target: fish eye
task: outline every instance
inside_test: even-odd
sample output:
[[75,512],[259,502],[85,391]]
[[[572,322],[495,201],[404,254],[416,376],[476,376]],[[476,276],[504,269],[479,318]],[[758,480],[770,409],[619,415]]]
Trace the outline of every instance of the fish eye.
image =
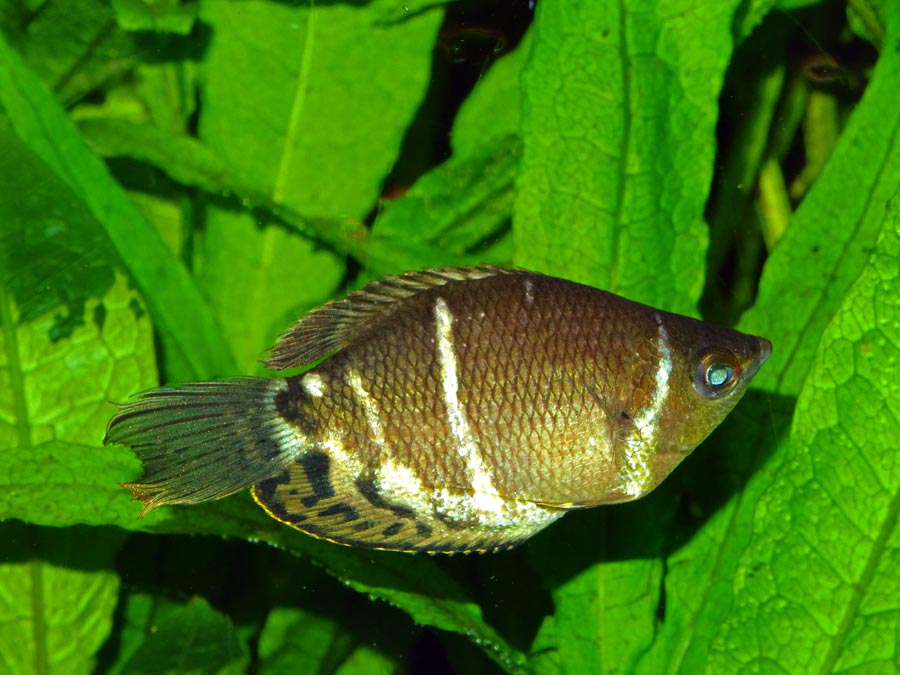
[[733,355],[719,351],[707,353],[701,360],[694,379],[694,385],[698,393],[707,398],[714,399],[720,398],[732,390],[740,374],[740,366],[736,359]]

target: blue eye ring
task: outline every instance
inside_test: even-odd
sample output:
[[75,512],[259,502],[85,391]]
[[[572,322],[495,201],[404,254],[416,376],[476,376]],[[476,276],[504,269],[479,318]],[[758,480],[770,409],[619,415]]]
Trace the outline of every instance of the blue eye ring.
[[732,390],[739,379],[741,371],[740,365],[734,355],[720,350],[715,350],[704,355],[701,359],[696,372],[694,380],[695,389],[703,396],[710,399],[717,399],[722,397]]

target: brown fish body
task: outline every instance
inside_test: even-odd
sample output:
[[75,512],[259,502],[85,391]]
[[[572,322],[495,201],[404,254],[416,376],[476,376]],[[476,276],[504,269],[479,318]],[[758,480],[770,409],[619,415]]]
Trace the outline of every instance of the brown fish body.
[[[273,516],[304,531],[345,544],[405,550],[449,551],[498,549],[518,543],[573,508],[632,500],[652,490],[728,413],[768,354],[767,341],[637,304],[603,291],[535,273],[485,268],[433,270],[385,280],[312,312],[297,323],[272,351],[268,364],[277,368],[301,365],[337,352],[306,374],[282,380],[244,380],[218,385],[197,385],[149,394],[124,408],[110,426],[109,440],[133,445],[144,459],[147,481],[131,487],[146,506],[211,499],[253,485],[254,498]],[[234,402],[214,400],[241,388],[260,424],[244,425],[217,439],[195,420],[207,407],[213,418]],[[223,466],[205,472],[191,448],[219,443],[224,457],[240,456],[226,480]],[[140,440],[163,424],[168,431],[142,453]]]

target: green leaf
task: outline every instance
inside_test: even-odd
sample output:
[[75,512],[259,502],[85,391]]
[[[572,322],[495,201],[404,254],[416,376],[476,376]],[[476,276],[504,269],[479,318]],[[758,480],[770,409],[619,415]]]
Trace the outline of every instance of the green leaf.
[[114,534],[92,539],[91,546],[84,546],[86,532],[76,530],[60,530],[26,527],[18,523],[0,523],[0,673],[45,675],[55,673],[62,675],[88,674],[93,672],[96,652],[109,634],[118,595],[119,579],[109,568],[122,537]]
[[204,89],[199,135],[228,165],[241,167],[244,175],[251,176],[257,191],[270,197],[276,203],[309,215],[363,218],[374,204],[384,179],[395,160],[403,134],[425,93],[432,47],[442,13],[436,9],[388,26],[381,23],[377,5],[350,6],[341,4],[302,6],[258,1],[236,2],[213,0],[202,6],[202,19],[212,27],[213,35],[203,62]]
[[376,674],[396,671],[397,664],[385,654],[375,647],[360,643],[336,620],[305,609],[277,607],[268,616],[259,640],[260,674],[265,675],[276,675],[280,673],[318,673],[322,675],[336,673],[357,674],[369,673]]
[[115,29],[113,14],[108,4],[100,0],[83,0],[74,4],[63,0],[42,0],[39,9],[22,7],[22,3],[6,3],[8,13],[16,18],[7,32],[8,38],[24,56],[34,70],[58,95],[60,100],[68,102],[78,101],[88,92],[113,78],[118,77],[134,63],[130,41],[124,33]]
[[755,505],[753,517],[754,540],[740,559],[740,573],[734,582],[737,599],[733,612],[715,634],[708,663],[711,670],[734,669],[774,658],[783,669],[823,672],[897,672],[900,656],[886,631],[893,633],[900,607],[896,569],[900,548],[897,534],[900,511],[900,457],[897,453],[900,424],[900,311],[897,290],[900,279],[900,193],[892,200],[881,235],[861,276],[851,288],[822,335],[813,366],[798,399],[787,457]]
[[455,156],[420,178],[403,197],[386,205],[384,213],[376,220],[372,230],[372,240],[384,242],[403,240],[421,243],[423,252],[434,252],[435,258],[422,257],[419,266],[437,266],[455,263],[494,262],[466,254],[486,240],[499,237],[509,220],[513,204],[513,188],[519,157],[519,145],[516,139],[508,137],[482,148],[480,153],[471,157]]
[[101,297],[113,286],[115,254],[100,224],[74,192],[13,134],[0,126],[0,175],[3,179],[3,193],[0,199],[0,222],[6,224],[0,236],[0,281],[16,304],[20,321],[26,322],[57,309],[49,334],[53,341],[70,336],[77,326],[85,322],[85,304],[91,298]]
[[[4,128],[0,133],[5,152],[0,159],[3,193],[0,216],[4,224],[0,247],[0,452],[4,464],[20,472],[25,465],[36,490],[9,488],[0,508],[0,522],[17,516],[6,500],[19,501],[35,512],[64,513],[73,506],[67,487],[78,467],[62,469],[35,449],[43,443],[97,442],[113,407],[108,402],[156,380],[149,321],[122,274],[115,271],[116,258],[98,223],[75,193]],[[109,633],[118,593],[119,580],[111,566],[122,539],[121,532],[24,528],[14,522],[0,523],[0,671],[14,673],[92,673],[96,652]]]
[[515,211],[516,262],[627,295],[632,299],[684,313],[692,312],[701,289],[707,233],[702,215],[712,171],[717,101],[732,44],[731,28],[736,2],[697,5],[686,0],[635,0],[614,5],[607,3],[539,4],[533,30],[534,47],[524,74],[523,157]]
[[240,642],[235,627],[228,617],[214,610],[204,599],[196,597],[184,604],[142,594],[132,594],[127,597],[124,610],[125,625],[120,653],[109,672],[116,675],[237,675],[247,672],[249,657]]
[[[149,323],[123,277],[119,277],[104,297],[87,300],[70,336],[62,339],[57,338],[57,317],[47,313],[27,323],[22,323],[10,294],[0,284],[0,376],[5,384],[0,390],[0,455],[14,467],[18,462],[34,457],[35,446],[46,442],[99,443],[106,422],[114,409],[110,400],[123,400],[136,389],[147,388],[155,381],[155,371]],[[46,484],[46,499],[32,504],[35,509],[66,510],[71,504],[53,498],[53,490],[66,485],[73,476],[65,473],[61,476],[62,486]],[[39,485],[48,468],[35,463],[33,478]],[[53,276],[51,267],[45,284],[65,283],[65,276]],[[12,515],[0,507],[0,518]],[[51,262],[46,258],[32,260],[38,264]]]
[[0,103],[17,134],[84,202],[106,231],[119,256],[142,291],[168,349],[168,356],[180,364],[182,377],[198,379],[204,376],[234,374],[233,362],[212,315],[183,266],[167,249],[152,226],[144,220],[123,191],[111,178],[102,162],[87,149],[75,128],[45,86],[0,36]]
[[278,225],[258,225],[245,214],[222,211],[207,223],[198,253],[202,257],[197,278],[219,319],[232,351],[236,356],[240,373],[264,372],[259,358],[297,318],[310,309],[330,299],[345,272],[345,265],[333,253],[319,249],[314,243]]
[[883,48],[885,28],[884,18],[887,14],[884,0],[850,0],[847,5],[848,22],[857,34],[868,40],[879,49]]
[[[684,485],[701,484],[710,475],[718,476],[717,487],[706,494],[694,494],[694,509],[703,516],[702,528],[668,558],[665,585],[666,621],[653,649],[643,658],[641,673],[704,671],[715,638],[733,619],[738,607],[753,605],[757,591],[745,586],[735,588],[734,579],[759,576],[764,584],[767,572],[747,565],[757,545],[767,546],[765,537],[756,536],[764,508],[759,501],[797,466],[786,434],[792,423],[794,403],[819,356],[817,350],[826,328],[840,310],[847,293],[864,268],[883,223],[885,205],[900,180],[900,114],[893,100],[900,81],[900,57],[888,50],[880,58],[865,95],[853,113],[828,165],[794,216],[785,237],[767,260],[756,304],[738,326],[746,332],[764,334],[773,341],[773,355],[754,382],[765,395],[748,395],[716,435],[687,461],[677,477]],[[796,608],[773,600],[747,634],[789,622]],[[815,519],[819,505],[794,491],[790,510],[800,518]],[[805,569],[809,555],[797,551],[780,559],[780,565]]]
[[528,32],[516,48],[493,64],[484,77],[480,78],[470,95],[464,100],[454,121],[451,137],[451,144],[454,157],[477,157],[483,155],[485,148],[502,147],[520,132],[521,121],[522,89],[520,85],[521,74],[532,49],[531,32]]
[[[303,609],[287,608],[276,608],[269,615],[259,639],[260,674],[265,675],[286,672],[307,673],[334,672],[333,661],[342,662],[349,653],[353,643],[344,635],[336,621]],[[305,638],[301,640],[296,639],[301,635]]]
[[[811,365],[814,352],[824,330],[848,289],[860,273],[881,226],[886,204],[900,182],[900,114],[895,103],[895,94],[900,83],[900,57],[891,49],[881,55],[864,96],[848,123],[831,158],[815,185],[794,214],[787,234],[766,263],[756,306],[745,315],[741,325],[749,332],[764,331],[775,347],[771,358],[756,380],[758,385],[794,396],[798,394]],[[786,303],[784,297],[796,298],[801,301]]]

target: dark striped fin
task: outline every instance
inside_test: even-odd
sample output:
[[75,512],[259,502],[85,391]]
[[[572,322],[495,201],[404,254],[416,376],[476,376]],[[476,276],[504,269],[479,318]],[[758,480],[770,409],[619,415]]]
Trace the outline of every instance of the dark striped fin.
[[301,318],[283,334],[268,356],[266,367],[280,370],[309,364],[345,347],[356,337],[360,329],[369,325],[373,319],[396,307],[398,303],[428,289],[443,286],[453,282],[482,279],[503,274],[524,274],[524,270],[512,270],[491,266],[475,266],[469,267],[428,269],[385,278],[368,284],[360,290],[350,293],[346,298],[326,303]]
[[131,447],[143,464],[144,472],[140,482],[124,484],[143,505],[141,515],[163,504],[194,503],[221,498],[278,474],[305,449],[291,426],[277,413],[275,397],[285,386],[285,380],[253,378],[237,378],[228,380],[154,389],[143,393],[121,406],[108,425],[104,444],[114,443]]

